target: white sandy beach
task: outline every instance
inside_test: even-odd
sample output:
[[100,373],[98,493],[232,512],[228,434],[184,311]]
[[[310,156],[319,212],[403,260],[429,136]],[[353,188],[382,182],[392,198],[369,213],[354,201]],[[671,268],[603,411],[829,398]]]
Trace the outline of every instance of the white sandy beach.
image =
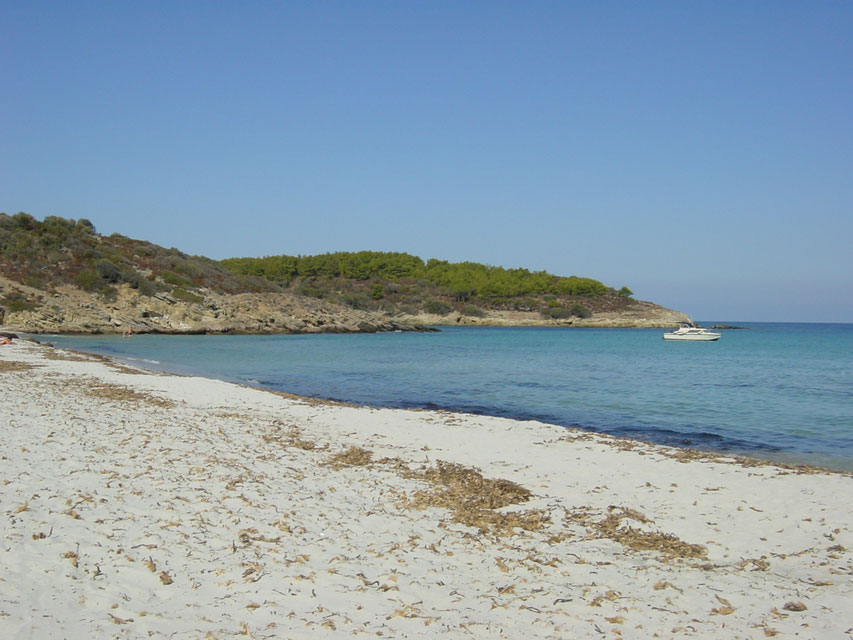
[[208,379],[161,375],[23,341],[0,347],[0,520],[0,638],[315,638],[319,637],[452,638],[851,638],[853,629],[853,476],[740,462],[587,434],[541,423],[438,412],[367,409],[313,402]]

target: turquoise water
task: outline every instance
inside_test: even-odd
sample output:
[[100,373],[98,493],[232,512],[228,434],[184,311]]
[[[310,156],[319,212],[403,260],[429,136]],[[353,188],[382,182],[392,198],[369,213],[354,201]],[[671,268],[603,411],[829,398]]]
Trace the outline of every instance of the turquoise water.
[[441,332],[332,335],[247,336],[136,336],[128,341],[115,336],[49,337],[57,345],[111,355],[152,368],[224,379],[314,397],[338,399],[373,406],[437,408],[541,421],[660,443],[853,470],[853,324],[793,324],[741,323],[745,330],[724,330],[721,340],[709,344],[662,341],[662,330],[618,329],[443,328]]

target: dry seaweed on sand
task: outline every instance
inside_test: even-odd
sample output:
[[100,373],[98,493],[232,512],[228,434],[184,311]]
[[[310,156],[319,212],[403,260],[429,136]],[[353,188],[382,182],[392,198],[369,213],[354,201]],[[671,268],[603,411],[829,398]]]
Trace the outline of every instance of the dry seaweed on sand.
[[0,373],[13,372],[20,372],[33,369],[40,365],[35,365],[23,362],[15,361],[0,360]]
[[259,390],[284,398],[311,406],[320,406],[343,407],[357,408],[359,405],[337,400],[318,398],[307,396],[302,396],[291,393],[262,388]]
[[464,502],[467,507],[474,508],[495,509],[528,501],[532,496],[530,491],[514,482],[503,479],[487,479],[477,469],[443,461],[438,461],[435,466],[410,472],[411,477],[427,481],[441,491],[429,493],[430,497],[423,497],[430,503],[426,506],[452,506]]
[[138,403],[142,402],[164,408],[170,408],[174,407],[174,403],[169,400],[123,386],[109,383],[95,383],[84,387],[85,393],[91,397],[108,400],[121,403]]
[[590,511],[586,509],[577,509],[572,519],[591,529],[596,537],[611,539],[635,551],[655,551],[670,559],[690,559],[706,557],[707,551],[704,546],[685,542],[674,535],[655,531],[648,531],[623,524],[623,520],[633,521],[643,524],[652,524],[651,520],[639,511],[625,507],[618,507],[611,505],[605,518],[597,521],[593,520]]
[[81,362],[92,362],[98,359],[88,354],[84,354],[68,350],[60,349],[45,349],[41,354],[46,360]]
[[334,468],[340,468],[350,466],[365,466],[371,463],[372,459],[372,452],[363,448],[355,446],[351,446],[345,450],[333,455],[328,459],[327,464]]
[[263,441],[267,443],[276,443],[285,448],[291,447],[301,449],[307,451],[312,451],[319,448],[316,442],[303,438],[300,430],[295,426],[291,426],[286,429],[277,423],[275,427],[262,436]]
[[511,535],[516,528],[532,531],[537,531],[550,521],[548,515],[538,510],[533,510],[503,513],[495,510],[528,501],[532,496],[529,490],[509,480],[484,478],[478,470],[449,462],[438,461],[435,466],[407,472],[406,476],[425,481],[432,485],[432,489],[418,492],[409,504],[418,509],[433,507],[447,508],[453,512],[455,521],[500,536]]

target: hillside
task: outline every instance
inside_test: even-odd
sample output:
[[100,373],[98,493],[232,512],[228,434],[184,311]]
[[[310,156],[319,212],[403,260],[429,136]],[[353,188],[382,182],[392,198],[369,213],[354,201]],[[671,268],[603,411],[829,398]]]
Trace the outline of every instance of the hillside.
[[543,271],[533,272],[526,269],[508,269],[469,262],[455,263],[434,259],[426,260],[404,253],[362,251],[333,253],[313,256],[270,256],[262,258],[235,258],[223,260],[221,264],[238,275],[260,277],[298,293],[331,301],[358,309],[380,311],[409,322],[424,324],[450,324],[508,326],[581,326],[644,327],[673,326],[688,317],[651,303],[634,300],[628,287],[616,290],[594,279],[575,276],[558,276]]
[[394,330],[412,330],[413,326],[374,312],[361,311],[291,293],[262,278],[236,275],[215,261],[116,234],[107,237],[98,235],[90,221],[49,217],[41,222],[22,212],[13,216],[0,213],[0,324],[30,332],[109,333],[131,328],[137,332],[168,333],[280,333],[351,332]]
[[672,326],[687,316],[632,298],[627,287],[618,292],[596,280],[467,263],[427,260],[402,253],[357,252],[298,257],[234,258],[220,262],[119,235],[101,236],[87,219],[71,220],[52,216],[40,221],[24,213],[0,216],[0,324],[34,332],[120,332],[130,327],[137,332],[188,333],[232,332],[253,333],[352,332],[412,329],[424,324],[478,324],[520,326]]

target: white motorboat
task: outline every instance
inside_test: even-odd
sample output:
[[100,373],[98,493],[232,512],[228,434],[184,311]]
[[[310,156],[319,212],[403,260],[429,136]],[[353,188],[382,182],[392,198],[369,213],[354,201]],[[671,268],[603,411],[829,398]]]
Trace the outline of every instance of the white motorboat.
[[721,337],[721,333],[712,332],[705,328],[696,326],[697,325],[685,323],[680,327],[673,331],[664,333],[663,338],[667,340],[696,341],[713,341],[717,340]]

